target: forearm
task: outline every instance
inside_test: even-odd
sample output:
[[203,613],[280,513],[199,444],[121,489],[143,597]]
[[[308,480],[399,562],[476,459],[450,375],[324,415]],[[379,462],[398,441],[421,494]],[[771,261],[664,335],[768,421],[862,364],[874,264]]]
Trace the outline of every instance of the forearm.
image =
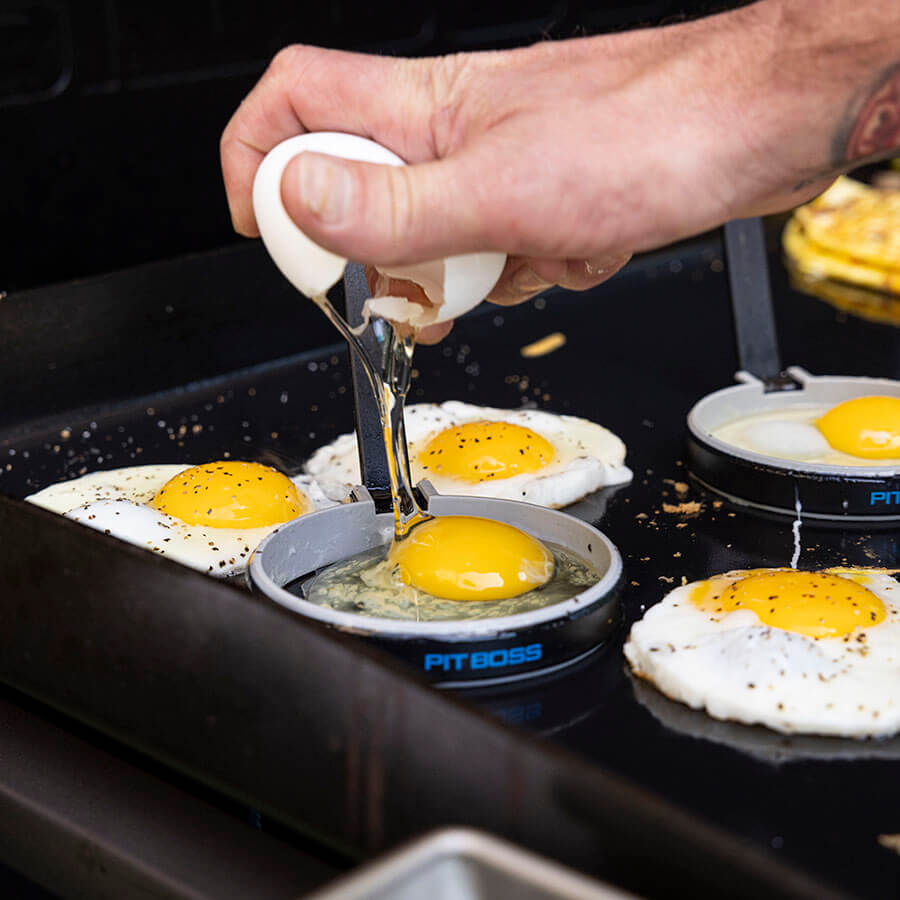
[[[670,149],[676,163],[663,171],[669,193],[676,181],[705,185],[708,194],[706,227],[731,217],[770,213],[804,202],[825,188],[836,175],[857,165],[900,153],[900,3],[877,0],[762,0],[749,6],[689,23],[621,36],[633,42],[624,56],[636,55],[644,60],[640,68],[647,87],[636,94],[635,107],[651,109],[654,100],[650,90],[667,92],[660,104],[675,125],[659,121],[659,135],[676,133],[684,137]],[[634,246],[644,248],[666,238],[667,221],[650,231],[648,244],[639,239]]]
[[768,35],[768,49],[764,47],[761,72],[764,82],[757,103],[769,106],[769,152],[781,153],[799,170],[801,183],[834,176],[852,167],[900,153],[900,3],[877,0],[763,0],[742,12],[755,18],[761,35]]
[[740,9],[680,25],[534,45],[520,50],[419,60],[393,60],[300,48],[281,54],[230,123],[222,142],[223,166],[235,223],[243,233],[255,233],[249,189],[261,156],[281,139],[304,130],[343,130],[371,135],[413,164],[400,170],[304,155],[287,166],[281,194],[291,218],[309,235],[335,253],[376,263],[395,264],[484,249],[503,250],[512,258],[499,286],[517,299],[534,288],[517,287],[519,276],[583,287],[596,281],[609,259],[674,241],[734,218],[784,210],[810,199],[844,169],[900,151],[900,2],[896,0],[763,0]]

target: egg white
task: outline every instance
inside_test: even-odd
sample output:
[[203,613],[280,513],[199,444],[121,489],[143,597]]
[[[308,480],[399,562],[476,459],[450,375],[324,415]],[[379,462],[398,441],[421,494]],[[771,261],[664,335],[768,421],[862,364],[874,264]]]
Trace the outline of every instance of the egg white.
[[775,411],[769,411],[746,415],[711,430],[711,435],[740,449],[762,454],[777,459],[785,459],[840,466],[891,467],[900,466],[900,458],[886,459],[873,459],[848,454],[832,447],[814,423],[833,407],[820,405],[816,406],[794,406]]
[[[405,408],[404,415],[409,451],[411,474],[414,483],[426,477],[440,494],[489,497],[519,500],[557,509],[571,504],[601,487],[631,481],[632,473],[624,463],[626,449],[624,443],[610,431],[586,419],[536,410],[506,410],[450,401],[441,404],[414,404]],[[549,441],[554,447],[554,459],[542,471],[472,483],[449,477],[423,467],[417,460],[417,453],[440,431],[467,423],[480,421],[506,422],[528,428]],[[352,486],[360,483],[356,434],[344,434],[317,451],[303,467],[331,500],[346,499]]]
[[[633,625],[623,652],[635,674],[654,684],[663,694],[718,719],[763,725],[780,732],[857,737],[888,736],[900,731],[900,583],[884,572],[853,570],[862,574],[856,579],[880,598],[886,607],[886,618],[876,625],[856,630],[848,638],[813,638],[766,625],[749,609],[718,615],[699,609],[689,598],[697,582],[676,588]],[[739,578],[740,571],[726,574]]]
[[[101,531],[208,574],[221,577],[237,575],[245,570],[252,552],[265,536],[277,529],[279,525],[236,529],[192,525],[147,505],[159,489],[174,476],[191,467],[186,465],[144,465],[92,473],[72,480],[51,485],[25,498],[28,501]],[[306,495],[317,510],[336,505],[326,497],[311,478],[300,475],[290,478],[300,492]]]

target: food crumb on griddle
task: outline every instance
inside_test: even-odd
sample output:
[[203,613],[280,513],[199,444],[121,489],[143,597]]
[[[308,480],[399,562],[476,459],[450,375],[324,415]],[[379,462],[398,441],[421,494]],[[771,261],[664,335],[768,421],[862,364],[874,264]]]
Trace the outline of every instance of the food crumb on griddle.
[[663,511],[670,514],[675,514],[689,516],[694,516],[699,514],[703,509],[703,504],[699,501],[685,501],[676,504],[662,503]]
[[685,482],[666,478],[668,479],[663,479],[663,483],[666,484],[671,485],[674,489],[679,498],[683,500],[689,492],[689,485]]
[[877,839],[879,845],[900,854],[900,834],[879,834]]
[[561,332],[553,332],[538,340],[522,347],[520,351],[521,356],[528,358],[534,358],[547,355],[559,349],[565,345],[567,340],[565,335]]

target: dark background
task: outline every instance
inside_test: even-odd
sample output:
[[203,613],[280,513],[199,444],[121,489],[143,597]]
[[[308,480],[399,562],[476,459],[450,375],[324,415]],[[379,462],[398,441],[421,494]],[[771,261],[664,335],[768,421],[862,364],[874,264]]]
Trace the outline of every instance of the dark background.
[[[127,466],[146,448],[145,460],[203,462],[235,448],[288,469],[351,425],[345,354],[323,317],[302,304],[259,247],[232,234],[219,174],[218,138],[227,119],[279,47],[297,41],[389,53],[424,54],[512,45],[682,18],[725,5],[669,2],[388,5],[239,3],[0,2],[0,194],[5,215],[0,254],[0,288],[11,292],[0,308],[0,453],[3,459],[0,493],[19,496],[84,467]],[[716,234],[637,259],[617,278],[584,295],[559,292],[501,313],[488,306],[461,321],[441,347],[422,348],[414,400],[474,397],[507,408],[532,397],[551,408],[601,421],[626,440],[636,481],[612,499],[603,526],[623,552],[629,579],[617,643],[582,671],[567,674],[543,695],[540,684],[483,704],[509,723],[522,722],[601,769],[628,779],[761,849],[864,897],[900,896],[900,860],[877,844],[877,834],[897,832],[896,747],[873,743],[885,758],[854,761],[843,743],[818,739],[799,743],[819,754],[808,760],[779,735],[713,720],[666,702],[645,708],[625,677],[618,649],[630,623],[674,581],[732,567],[786,562],[793,545],[790,521],[771,522],[710,505],[696,519],[677,521],[661,505],[682,478],[684,415],[697,398],[730,383],[735,367],[724,266]],[[169,659],[138,633],[165,678],[110,679],[102,652],[122,661],[117,606],[108,604],[111,625],[105,642],[83,641],[91,617],[72,615],[72,629],[23,626],[26,635],[47,635],[45,670],[50,701],[71,704],[78,671],[99,679],[79,715],[120,735],[150,735],[136,752],[107,741],[108,749],[137,766],[170,766],[173,744],[187,755],[193,733],[145,711],[201,704],[233,681],[237,666],[194,670],[177,703],[156,703],[154,691],[171,677]],[[780,223],[769,220],[770,261],[783,360],[815,372],[898,376],[897,329],[853,316],[792,290],[778,256]],[[897,559],[896,533],[820,532],[806,524],[802,563]],[[518,348],[554,329],[570,336],[565,352],[524,362]],[[117,569],[106,568],[102,577],[72,582],[92,602],[122,588]],[[70,758],[38,780],[53,782],[67,801],[84,774]],[[224,742],[222,757],[232,768],[231,796],[247,797],[237,742]],[[51,849],[33,838],[31,877],[46,882]],[[0,868],[0,895],[46,897]],[[54,617],[56,594],[37,581],[27,596]],[[259,746],[281,752],[267,728],[285,720],[261,716]],[[420,807],[424,820],[445,800],[442,787]],[[151,266],[45,288],[145,261]],[[58,678],[61,645],[74,655],[65,679]],[[253,657],[242,656],[250,686],[259,683]],[[260,763],[245,769],[276,781],[276,770]],[[286,799],[276,826],[297,814]],[[213,248],[210,254],[172,261],[169,257]],[[404,807],[395,823],[421,821]],[[397,743],[397,775],[409,745]],[[188,580],[194,574],[173,567],[170,577]],[[42,558],[41,576],[60,574]],[[304,785],[294,773],[280,785]],[[272,828],[287,843],[300,839]],[[229,690],[239,709],[244,694]],[[22,742],[22,730],[3,733]]]
[[8,291],[67,280],[182,253],[222,246],[238,239],[231,230],[219,171],[218,138],[230,115],[280,47],[297,42],[371,52],[415,56],[504,47],[678,20],[740,4],[719,2],[672,2],[605,3],[600,0],[519,0],[499,3],[332,0],[322,3],[231,0],[132,2],[125,0],[86,0],[71,2],[0,0],[0,196],[3,210],[0,250],[0,290]]

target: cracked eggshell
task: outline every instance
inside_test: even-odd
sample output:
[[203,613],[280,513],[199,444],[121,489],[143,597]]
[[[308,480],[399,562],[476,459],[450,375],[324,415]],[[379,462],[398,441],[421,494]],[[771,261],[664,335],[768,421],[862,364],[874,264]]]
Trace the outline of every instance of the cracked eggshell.
[[[267,154],[256,173],[253,188],[254,213],[263,243],[276,265],[292,284],[309,297],[324,295],[342,276],[348,260],[317,245],[300,230],[288,215],[281,201],[281,179],[288,162],[300,153],[307,150],[359,161],[390,165],[405,165],[403,160],[385,147],[362,137],[334,132],[319,132],[300,135],[282,142]],[[390,277],[413,281],[421,286],[433,304],[430,309],[397,297],[384,297],[371,300],[368,306],[373,314],[420,327],[453,319],[479,304],[494,286],[507,260],[504,253],[488,252],[459,255],[419,264],[378,268],[381,273]]]

